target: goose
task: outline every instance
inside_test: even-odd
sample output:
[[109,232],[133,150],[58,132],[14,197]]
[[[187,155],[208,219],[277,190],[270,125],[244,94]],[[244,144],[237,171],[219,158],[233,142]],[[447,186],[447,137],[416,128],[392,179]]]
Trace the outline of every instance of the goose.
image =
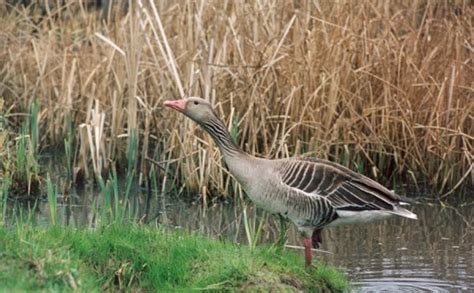
[[336,163],[327,160],[305,157],[301,157],[281,159],[266,159],[253,156],[245,152],[237,145],[233,141],[225,125],[215,112],[209,102],[199,97],[189,97],[184,99],[164,101],[164,105],[181,113],[193,120],[209,133],[222,153],[225,162],[230,172],[239,183],[252,202],[258,207],[289,220],[295,224],[303,239],[306,269],[312,266],[312,248],[318,248],[322,241],[321,232],[323,228],[347,224],[365,223],[386,218],[392,216],[399,216],[411,219],[417,219],[417,215],[401,206],[409,204],[403,201],[401,197],[373,180]]

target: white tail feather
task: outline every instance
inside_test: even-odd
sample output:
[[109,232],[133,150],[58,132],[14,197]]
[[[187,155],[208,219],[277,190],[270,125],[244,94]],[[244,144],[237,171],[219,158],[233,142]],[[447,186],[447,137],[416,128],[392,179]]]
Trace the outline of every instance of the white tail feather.
[[416,220],[417,219],[417,215],[406,209],[398,206],[397,205],[394,209],[393,213],[397,215],[412,219]]

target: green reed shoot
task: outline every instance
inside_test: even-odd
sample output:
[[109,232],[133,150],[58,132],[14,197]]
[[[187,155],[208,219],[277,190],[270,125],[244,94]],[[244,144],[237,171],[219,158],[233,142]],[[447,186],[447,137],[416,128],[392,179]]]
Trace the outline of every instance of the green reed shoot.
[[56,225],[57,223],[57,196],[55,188],[51,180],[49,173],[47,175],[47,193],[48,205],[50,213],[50,217],[52,225]]
[[7,176],[3,176],[2,179],[2,186],[0,190],[1,192],[0,200],[1,204],[1,208],[2,212],[1,217],[3,222],[5,222],[6,213],[7,209],[7,203],[10,185],[11,183],[11,179]]
[[28,209],[24,211],[27,211],[25,215],[25,223],[30,225],[34,225],[38,223],[36,223],[37,217],[35,216],[39,215],[36,213],[36,210],[38,206],[38,201],[34,201],[33,206],[28,205]]
[[[37,143],[37,123],[33,122],[33,119],[30,119],[24,122],[21,128],[20,136],[16,140],[16,155],[14,175],[14,180],[18,183],[27,185],[28,194],[32,191],[30,189],[32,180],[37,180],[39,173],[39,165],[37,161],[37,155],[35,149],[35,143]],[[33,142],[32,136],[35,136],[36,142]],[[36,117],[36,113],[31,116]],[[35,110],[33,109],[32,113],[35,113]],[[32,128],[31,127],[32,125],[36,125]]]
[[67,179],[68,181],[72,180],[73,176],[73,155],[72,146],[71,142],[69,138],[65,138],[64,141],[64,146],[66,165],[66,173]]
[[288,229],[288,220],[283,217],[284,216],[279,215],[279,224],[280,222],[279,237],[277,243],[276,242],[277,249],[281,249],[284,248],[286,242],[286,238]]
[[[117,188],[116,189],[117,182],[115,172],[115,168],[113,168],[113,174],[109,174],[109,179],[106,181],[100,176],[97,178],[104,201],[103,206],[100,211],[101,224],[106,225],[115,221],[122,222],[123,217],[122,212],[119,207],[120,207]],[[114,209],[112,209],[112,193],[114,198]]]
[[[130,192],[133,182],[134,177],[136,173],[135,171],[137,163],[138,143],[138,137],[137,133],[135,129],[131,129],[131,130],[128,142],[128,150],[127,154],[128,162],[128,166],[126,179],[126,183],[124,203],[124,209],[127,208]],[[130,217],[130,212],[129,215]]]
[[349,162],[350,154],[348,148],[344,148],[341,152],[339,158],[339,163],[344,166],[347,166],[348,160]]
[[35,100],[30,104],[29,109],[29,117],[28,122],[31,139],[32,150],[34,155],[36,155],[38,150],[39,144],[39,137],[38,116],[39,108],[38,104],[36,100]]
[[361,154],[357,154],[356,157],[356,163],[357,171],[362,174],[365,174],[366,169],[364,164],[365,162],[362,158]]
[[128,203],[128,199],[121,200],[118,183],[119,182],[116,170],[113,165],[112,171],[109,177],[105,182],[101,176],[96,180],[98,180],[102,196],[104,199],[104,203],[101,209],[100,213],[101,223],[105,225],[112,223],[124,223],[126,213],[129,212],[129,221],[131,221],[130,209]]
[[72,119],[71,115],[70,113],[67,117],[67,134],[64,140],[64,149],[65,153],[66,165],[67,178],[70,182],[71,179],[72,181],[73,175],[74,154],[75,152],[73,148],[74,138]]
[[8,216],[11,220],[10,222],[16,229],[18,234],[21,235],[23,232],[23,227],[37,225],[37,215],[38,215],[36,211],[38,206],[38,201],[34,201],[33,206],[28,205],[28,207],[24,208],[21,203],[17,202],[14,203],[11,209],[11,215]]
[[123,213],[125,212],[122,208],[121,210],[119,195],[118,183],[117,174],[115,166],[113,166],[112,169],[112,173],[111,177],[112,183],[112,191],[114,198],[114,213],[116,216],[120,215],[120,221],[123,220]]
[[24,124],[20,135],[17,139],[16,144],[16,160],[15,179],[19,182],[30,185],[31,181],[33,177],[37,177],[39,173],[39,166],[36,159],[33,148],[33,145],[29,135],[27,134],[27,130]]
[[235,144],[237,144],[238,138],[239,123],[238,115],[235,115],[232,120],[232,124],[231,126],[230,133],[232,140]]
[[28,144],[26,132],[24,128],[23,127],[20,136],[16,142],[16,162],[15,177],[20,180],[24,182],[26,182],[28,179],[27,171],[28,167],[27,157],[27,144]]
[[[268,215],[268,213],[264,211],[262,216],[260,217],[256,217],[256,209],[254,209],[254,216],[251,220],[248,216],[246,207],[244,207],[243,212],[243,214],[244,226],[247,238],[248,244],[251,249],[255,249],[260,238],[261,233],[263,229],[264,225],[267,221]],[[259,218],[258,225],[257,227],[257,218]]]
[[[107,223],[108,216],[107,215],[110,211],[110,193],[107,182],[101,177],[103,176],[97,176],[96,180],[99,184],[101,194],[104,199],[104,206],[100,209],[100,213],[101,223]],[[93,210],[93,214],[96,214],[97,210]],[[98,202],[95,203],[98,204]]]
[[103,206],[100,211],[101,220],[101,224],[108,224],[110,219],[111,220],[112,220],[114,215],[112,214],[111,205],[111,185],[109,179],[105,184],[102,178],[101,176],[99,185],[100,184],[104,200]]

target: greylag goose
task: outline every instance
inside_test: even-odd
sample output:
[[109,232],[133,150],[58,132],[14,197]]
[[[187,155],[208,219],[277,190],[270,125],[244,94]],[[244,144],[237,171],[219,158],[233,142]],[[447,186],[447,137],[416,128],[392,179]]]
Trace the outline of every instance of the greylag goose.
[[371,179],[336,163],[320,159],[304,157],[272,160],[254,157],[241,150],[233,141],[225,125],[217,116],[209,102],[197,97],[190,97],[180,100],[166,101],[164,105],[182,113],[196,122],[210,134],[222,153],[227,166],[230,172],[240,184],[250,199],[259,207],[273,214],[280,215],[294,223],[304,238],[305,260],[305,266],[309,267],[312,263],[312,247],[318,247],[321,242],[321,229],[344,224],[365,223],[395,215],[417,220],[416,215],[401,206],[405,204],[399,196]]

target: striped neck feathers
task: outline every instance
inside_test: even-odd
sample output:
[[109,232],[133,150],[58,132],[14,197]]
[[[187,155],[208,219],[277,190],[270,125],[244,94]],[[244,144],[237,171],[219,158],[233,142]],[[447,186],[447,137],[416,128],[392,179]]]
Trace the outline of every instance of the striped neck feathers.
[[215,118],[201,123],[201,126],[209,133],[216,143],[221,151],[225,155],[223,156],[228,156],[232,157],[239,154],[243,154],[243,152],[233,141],[229,133],[224,124],[221,120]]

